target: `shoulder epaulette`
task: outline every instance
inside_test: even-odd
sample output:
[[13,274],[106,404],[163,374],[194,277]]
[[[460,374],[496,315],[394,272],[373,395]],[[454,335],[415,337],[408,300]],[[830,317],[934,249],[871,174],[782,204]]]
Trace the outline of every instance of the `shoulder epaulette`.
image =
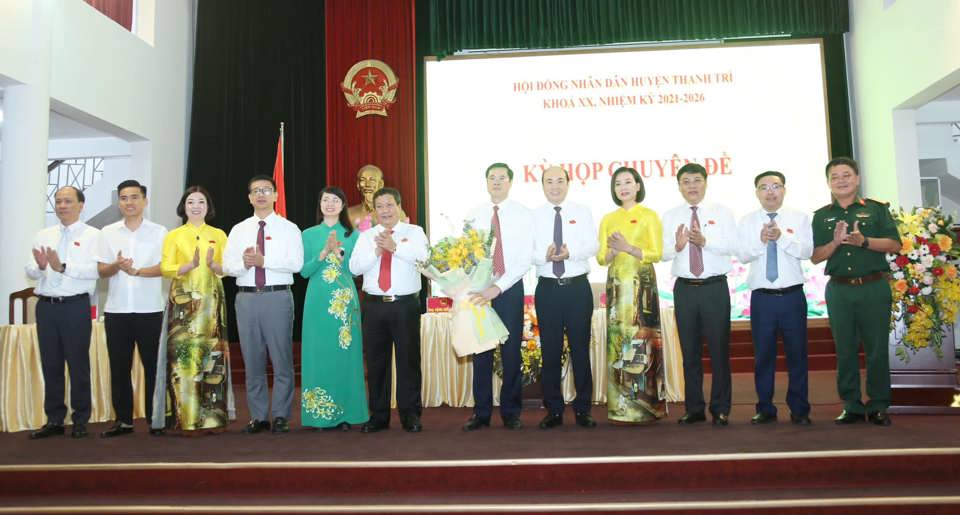
[[815,210],[815,212],[820,212],[818,211],[824,210],[830,208],[833,204],[831,203],[826,205],[825,205]]
[[889,208],[890,202],[886,202],[878,200],[871,198],[864,197],[864,200],[870,201],[884,206]]

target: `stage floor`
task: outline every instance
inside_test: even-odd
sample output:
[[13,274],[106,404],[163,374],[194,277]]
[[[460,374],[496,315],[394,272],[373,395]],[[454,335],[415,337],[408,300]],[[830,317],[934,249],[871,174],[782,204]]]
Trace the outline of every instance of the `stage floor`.
[[[390,430],[374,434],[361,434],[356,426],[351,432],[331,431],[318,432],[300,427],[298,412],[293,416],[291,433],[247,435],[239,433],[247,418],[241,391],[238,396],[239,417],[224,434],[198,437],[150,436],[142,419],[137,421],[135,434],[104,440],[97,435],[109,424],[90,424],[91,436],[80,441],[57,437],[39,441],[28,441],[28,432],[0,433],[0,466],[50,464],[75,465],[170,463],[317,462],[509,460],[572,458],[665,457],[773,453],[854,451],[912,449],[947,449],[960,447],[957,440],[960,418],[948,416],[894,415],[891,428],[864,424],[837,426],[831,421],[842,409],[836,398],[833,372],[814,372],[809,376],[813,426],[801,427],[790,424],[788,407],[779,402],[780,422],[765,426],[750,426],[749,419],[754,413],[753,375],[734,374],[734,406],[729,427],[717,428],[708,423],[682,428],[675,421],[683,412],[682,405],[671,405],[669,417],[655,424],[638,427],[613,426],[606,422],[604,406],[594,406],[593,413],[599,424],[595,429],[578,428],[568,407],[564,426],[544,432],[536,425],[545,412],[538,408],[525,409],[521,417],[526,427],[519,431],[506,431],[495,416],[492,427],[466,434],[459,428],[472,412],[469,408],[430,408],[423,413],[424,432],[410,435],[401,429],[395,413]],[[782,399],[785,391],[786,374],[778,374],[777,396]]]

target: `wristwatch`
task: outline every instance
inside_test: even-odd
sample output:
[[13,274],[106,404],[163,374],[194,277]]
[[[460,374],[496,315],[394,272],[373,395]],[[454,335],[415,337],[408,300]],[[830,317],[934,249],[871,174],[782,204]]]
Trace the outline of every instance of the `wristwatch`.
[[862,248],[868,248],[868,239],[865,235],[864,238],[864,239],[861,245]]

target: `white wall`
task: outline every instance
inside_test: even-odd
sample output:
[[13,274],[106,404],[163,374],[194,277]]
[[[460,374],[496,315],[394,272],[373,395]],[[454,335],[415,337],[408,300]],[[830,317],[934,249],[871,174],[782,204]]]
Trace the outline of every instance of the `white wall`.
[[920,203],[918,152],[915,125],[915,110],[960,83],[960,0],[850,0],[851,30],[847,37],[849,78],[852,98],[855,150],[862,167],[864,194],[909,207]]
[[[138,28],[147,41],[127,31],[80,0],[0,0],[0,86],[25,85],[48,93],[50,103],[58,112],[130,141],[130,174],[148,185],[152,209],[149,214],[154,220],[168,226],[180,225],[174,209],[183,188],[186,161],[193,54],[194,0],[146,1],[147,8],[137,12]],[[6,305],[6,293],[27,285],[21,266],[5,266],[0,272],[0,309]],[[34,181],[22,195],[36,199],[36,205],[41,206],[46,193]],[[20,237],[6,256],[29,255],[30,242]],[[4,184],[11,181],[16,185],[18,171],[4,170]],[[20,129],[4,121],[4,139]],[[46,39],[49,51],[37,50]],[[45,111],[42,123],[46,126],[49,113]],[[45,28],[39,34],[36,29],[38,25]],[[39,74],[37,63],[44,65]],[[39,153],[48,150],[45,143]],[[35,18],[45,20],[39,25]],[[47,155],[38,156],[45,162]]]

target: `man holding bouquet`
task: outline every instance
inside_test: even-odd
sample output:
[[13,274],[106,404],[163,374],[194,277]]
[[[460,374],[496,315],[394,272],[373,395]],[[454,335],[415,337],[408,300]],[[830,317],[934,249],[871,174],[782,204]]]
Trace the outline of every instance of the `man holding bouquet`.
[[[507,198],[513,180],[513,172],[505,163],[494,163],[486,169],[486,183],[490,201],[476,207],[468,217],[477,229],[490,232],[495,241],[491,251],[495,281],[489,288],[471,294],[471,302],[479,304],[490,302],[509,332],[509,337],[501,346],[503,373],[500,395],[500,413],[505,428],[515,430],[523,428],[520,417],[522,399],[521,346],[523,323],[524,291],[522,279],[531,265],[533,224],[530,211],[525,207]],[[489,425],[493,406],[492,385],[494,349],[473,355],[473,379],[474,413],[463,426],[463,431],[473,431]]]
[[596,423],[590,414],[592,395],[592,378],[589,350],[593,296],[587,275],[589,271],[589,259],[597,254],[599,247],[596,228],[590,211],[586,206],[566,201],[569,184],[569,173],[558,166],[553,166],[544,171],[541,180],[547,203],[534,210],[534,260],[539,278],[535,296],[536,308],[540,331],[543,362],[542,377],[544,404],[548,412],[539,424],[540,429],[550,429],[563,424],[564,400],[561,389],[562,355],[565,332],[569,343],[576,393],[573,405],[577,425],[588,428],[595,427]]

